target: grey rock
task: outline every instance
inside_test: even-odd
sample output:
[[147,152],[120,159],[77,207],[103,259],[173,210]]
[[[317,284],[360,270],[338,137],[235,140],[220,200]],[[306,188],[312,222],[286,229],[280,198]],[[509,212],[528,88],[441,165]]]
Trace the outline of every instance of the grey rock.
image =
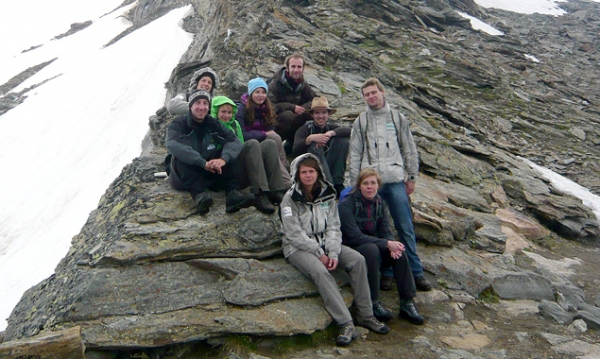
[[582,320],[584,320],[590,329],[599,330],[600,328],[600,308],[585,303],[581,303],[579,307],[578,313]]
[[523,272],[524,273],[508,274],[497,277],[492,281],[492,286],[495,292],[499,295],[501,299],[522,299],[537,300],[539,301],[544,299],[550,301],[554,299],[554,296],[551,284],[549,280],[536,274]]
[[575,334],[583,333],[587,332],[588,328],[586,323],[584,320],[580,319],[576,319],[569,325],[567,329],[572,333]]
[[562,325],[567,325],[571,324],[573,320],[576,315],[576,313],[566,311],[559,305],[557,303],[546,300],[542,300],[538,307],[540,312],[543,316],[548,317],[553,319],[557,322]]

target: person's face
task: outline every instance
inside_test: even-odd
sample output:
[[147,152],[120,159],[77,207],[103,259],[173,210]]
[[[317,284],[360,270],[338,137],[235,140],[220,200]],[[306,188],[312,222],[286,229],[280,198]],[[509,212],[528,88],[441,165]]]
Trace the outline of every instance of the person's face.
[[210,93],[213,87],[213,82],[211,77],[209,76],[205,76],[201,78],[200,78],[197,84],[197,89],[202,89]]
[[329,116],[329,111],[325,109],[314,109],[312,113],[313,117],[313,121],[314,125],[320,128],[324,127],[326,124],[328,120]]
[[302,78],[303,74],[304,67],[303,66],[303,60],[301,59],[297,59],[293,58],[289,60],[287,70],[291,78],[295,79],[293,80],[298,80]]
[[252,92],[251,96],[252,100],[255,104],[260,105],[264,103],[267,97],[267,94],[265,89],[261,87],[258,88]]
[[192,117],[193,115],[195,121],[200,122],[202,122],[208,113],[209,109],[209,101],[203,98],[201,98],[193,103],[193,104],[191,108]]
[[381,109],[384,105],[383,91],[379,90],[377,86],[373,85],[367,87],[362,90],[363,96],[368,106],[373,110],[377,110]]
[[222,104],[218,109],[217,115],[218,119],[224,122],[228,122],[231,120],[233,113],[233,107],[229,104]]
[[373,200],[376,196],[379,188],[376,176],[372,175],[365,178],[363,180],[360,184],[360,188],[359,188],[363,197],[368,200]]
[[312,186],[316,183],[318,176],[318,172],[313,168],[308,166],[302,165],[300,165],[299,172],[299,178],[302,185],[306,188],[312,188]]

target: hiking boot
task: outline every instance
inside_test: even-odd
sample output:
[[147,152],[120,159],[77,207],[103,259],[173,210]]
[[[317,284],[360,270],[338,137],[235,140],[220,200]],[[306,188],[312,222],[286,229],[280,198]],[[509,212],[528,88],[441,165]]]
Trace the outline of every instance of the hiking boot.
[[207,214],[211,208],[209,207],[213,205],[213,200],[208,192],[203,192],[198,194],[193,198],[193,199],[197,209],[198,213],[198,214],[203,215]]
[[373,314],[377,320],[384,322],[391,320],[393,318],[393,314],[388,309],[384,307],[380,301],[376,301],[374,302],[373,303]]
[[424,276],[419,276],[421,277],[415,277],[414,279],[417,290],[422,291],[428,291],[432,290],[432,286],[429,282]]
[[226,193],[226,213],[233,213],[238,211],[242,208],[246,208],[253,205],[254,201],[254,194],[244,194],[237,190],[231,190]]
[[286,192],[285,190],[281,190],[279,191],[274,191],[266,192],[268,197],[270,201],[273,205],[279,205],[283,199],[284,196]]
[[361,326],[370,330],[378,334],[386,334],[390,331],[389,327],[385,324],[379,321],[373,316],[370,317],[366,318],[357,318],[357,325]]
[[422,325],[424,322],[424,318],[420,314],[417,309],[412,299],[402,299],[400,303],[400,310],[399,317],[406,319],[411,323],[417,325]]
[[380,282],[380,290],[387,291],[391,291],[393,287],[394,279],[393,277],[387,276],[382,276]]
[[358,337],[358,333],[356,331],[353,322],[348,323],[341,326],[340,331],[336,339],[336,344],[339,346],[346,346],[350,344],[352,340],[353,340]]
[[272,214],[275,212],[275,208],[271,203],[267,197],[266,193],[262,192],[261,192],[255,197],[254,206],[261,212],[267,214]]

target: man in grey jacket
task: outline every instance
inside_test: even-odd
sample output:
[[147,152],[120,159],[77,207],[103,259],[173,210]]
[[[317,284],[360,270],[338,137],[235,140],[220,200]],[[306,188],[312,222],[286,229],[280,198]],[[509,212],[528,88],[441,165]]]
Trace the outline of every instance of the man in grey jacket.
[[432,286],[423,275],[423,267],[417,252],[415,235],[412,219],[412,215],[408,196],[413,193],[418,172],[418,155],[416,146],[409,127],[409,121],[395,109],[391,109],[384,96],[384,90],[380,81],[375,78],[369,78],[362,84],[361,91],[367,105],[367,110],[361,114],[354,122],[350,141],[349,172],[351,184],[355,182],[360,170],[368,167],[376,169],[381,176],[383,182],[383,186],[379,193],[387,202],[393,221],[401,242],[404,244],[417,289],[424,291],[432,290]]

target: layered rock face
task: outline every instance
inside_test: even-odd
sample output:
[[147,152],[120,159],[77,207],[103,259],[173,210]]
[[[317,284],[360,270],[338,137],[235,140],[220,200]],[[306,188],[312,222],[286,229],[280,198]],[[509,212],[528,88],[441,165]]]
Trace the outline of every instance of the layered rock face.
[[[563,275],[538,268],[522,268],[507,257],[557,236],[580,241],[596,241],[599,233],[597,217],[576,198],[557,190],[521,159],[519,155],[548,167],[598,191],[598,128],[599,103],[598,4],[574,1],[567,4],[571,14],[561,17],[527,16],[479,8],[471,1],[344,1],[224,1],[191,0],[195,13],[184,20],[184,28],[196,37],[167,84],[170,96],[185,91],[192,72],[206,63],[219,72],[222,84],[216,91],[237,100],[245,90],[248,79],[258,76],[269,79],[291,52],[303,52],[308,59],[305,76],[318,93],[327,96],[340,122],[349,126],[364,106],[359,87],[367,77],[377,77],[384,83],[386,99],[409,117],[419,150],[421,174],[412,200],[419,242],[436,246],[422,254],[425,269],[441,291],[475,296],[491,288],[503,299],[527,299],[554,302],[556,292],[570,293],[568,304],[575,309],[585,302],[585,295]],[[332,320],[324,309],[313,284],[282,259],[278,215],[264,215],[252,208],[225,215],[223,194],[214,194],[215,204],[207,216],[197,216],[189,194],[173,190],[166,181],[153,175],[163,169],[165,128],[173,118],[162,108],[150,120],[151,131],[142,156],[125,168],[100,201],[53,276],[27,291],[9,318],[5,342],[36,335],[43,331],[79,326],[88,349],[153,347],[220,337],[233,333],[282,336],[311,333],[329,326]],[[129,16],[138,27],[186,1],[141,0]],[[477,32],[453,8],[481,17],[505,33],[503,37]],[[348,280],[341,274],[338,279],[341,286]],[[350,305],[351,291],[343,289]]]

